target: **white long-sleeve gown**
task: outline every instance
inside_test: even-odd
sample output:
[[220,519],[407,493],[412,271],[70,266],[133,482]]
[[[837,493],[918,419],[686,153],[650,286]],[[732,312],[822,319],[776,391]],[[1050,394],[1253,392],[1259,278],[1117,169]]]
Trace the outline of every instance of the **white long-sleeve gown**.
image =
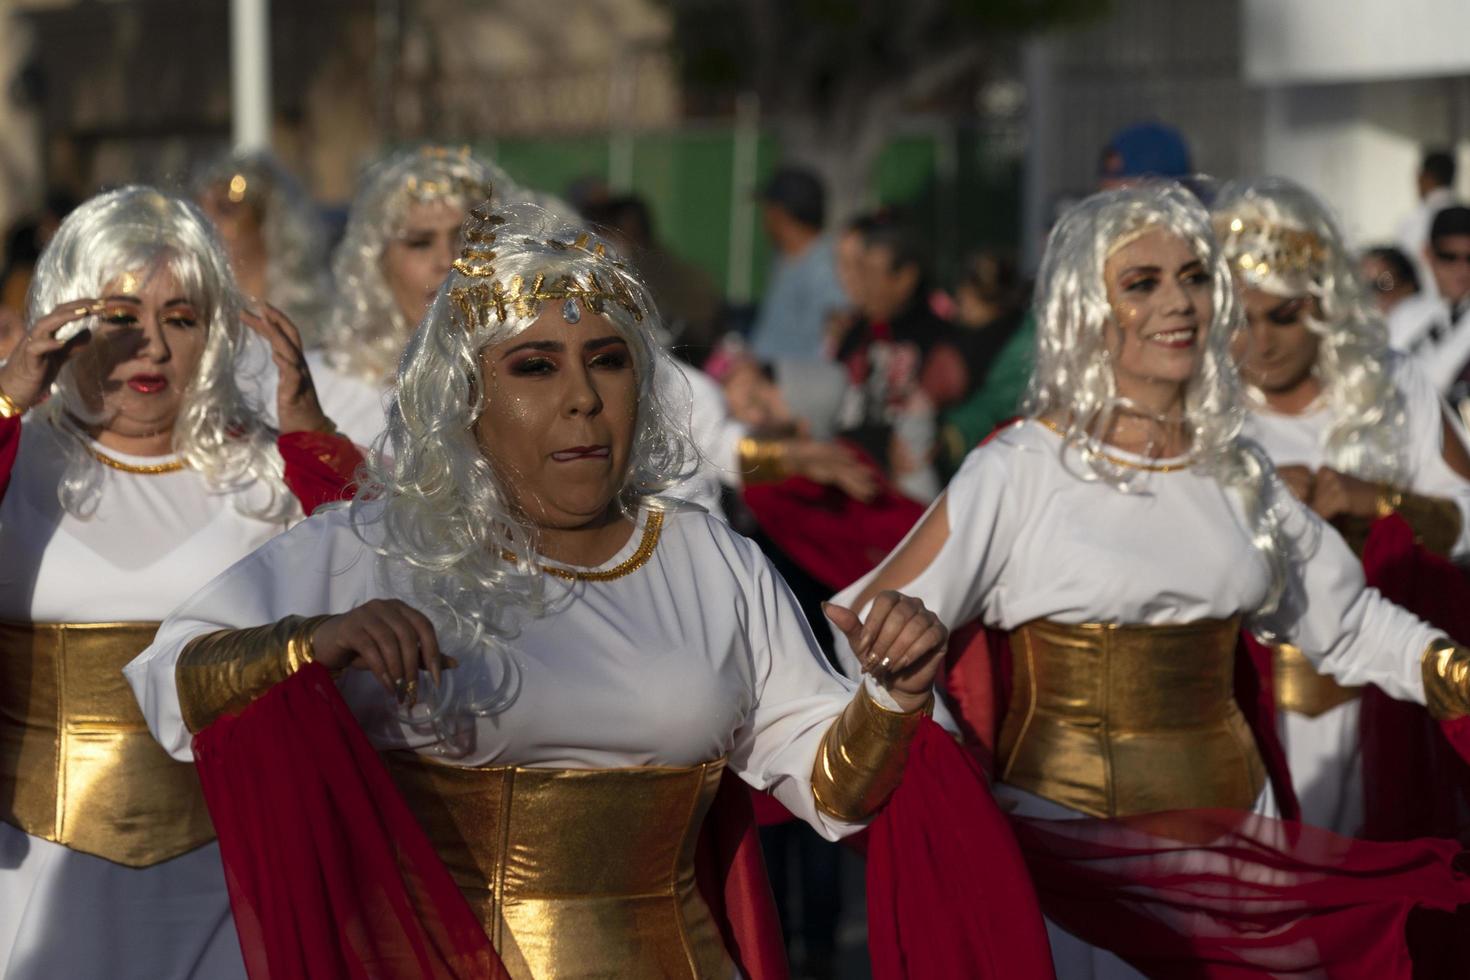
[[[283,530],[285,525],[248,517],[236,509],[243,493],[251,503],[260,503],[260,486],[234,493],[215,493],[193,470],[157,475],[138,475],[100,467],[102,482],[95,515],[81,520],[61,510],[56,493],[63,462],[54,431],[44,423],[27,421],[0,515],[0,619],[37,623],[156,622],[206,581]],[[0,821],[0,976],[8,980],[186,980],[227,980],[245,975],[215,843],[150,867],[133,869],[31,835]],[[109,456],[139,466],[171,461],[173,457],[133,457],[107,449]]]
[[[1063,623],[1165,624],[1225,618],[1258,610],[1269,591],[1269,566],[1252,543],[1239,502],[1212,477],[1190,468],[1148,473],[1132,493],[1079,476],[1086,472],[1075,451],[1062,452],[1061,438],[1035,421],[1020,422],[971,452],[942,496],[929,509],[945,508],[950,534],[927,568],[897,589],[921,599],[951,629],[977,619],[1005,631],[1041,618]],[[1299,617],[1273,616],[1266,621],[1346,684],[1373,682],[1398,698],[1424,702],[1418,656],[1439,633],[1365,587],[1360,564],[1339,536],[1303,507],[1291,506],[1290,529],[1310,556],[1297,567],[1296,595],[1305,598]],[[1048,923],[1058,975],[1069,980],[1139,976],[1111,954],[1095,949]],[[1023,815],[1047,818],[1082,816],[1066,807],[1002,784],[996,795]],[[887,561],[833,599],[848,606],[887,565]],[[1255,808],[1268,816],[1276,809],[1268,786]],[[839,636],[837,650],[850,671],[857,669],[849,647]],[[1147,462],[1120,452],[1109,452],[1116,458]]]
[[[1352,698],[1312,718],[1296,712],[1280,712],[1279,721],[1282,740],[1305,821],[1349,836],[1361,830],[1363,811],[1361,757],[1359,738],[1360,699]],[[1443,457],[1444,420],[1448,420],[1456,434],[1464,438],[1458,416],[1447,408],[1424,369],[1411,359],[1395,354],[1389,362],[1393,380],[1405,400],[1404,450],[1405,470],[1401,488],[1417,494],[1452,499],[1462,514],[1461,533],[1450,557],[1462,565],[1470,554],[1470,483],[1452,471]],[[1257,407],[1247,419],[1246,434],[1260,444],[1277,466],[1298,465],[1314,470],[1324,464],[1324,442],[1336,416],[1325,403],[1298,415],[1285,415]]]
[[[819,813],[811,796],[810,775],[820,741],[857,686],[827,667],[790,592],[755,546],[697,507],[666,500],[662,529],[647,564],[611,581],[547,581],[552,594],[561,593],[549,614],[525,620],[519,633],[492,654],[450,648],[445,651],[460,660],[455,677],[468,678],[488,657],[509,656],[519,672],[517,696],[504,710],[476,719],[469,750],[444,762],[473,766],[498,765],[581,769],[650,766],[686,767],[727,755],[729,767],[752,786],[772,791],[788,808],[833,840],[857,829]],[[187,642],[201,634],[274,622],[288,615],[340,614],[374,598],[399,598],[414,605],[401,564],[378,557],[359,536],[347,509],[319,513],[234,566],[178,608],[159,631],[156,642],[125,670],[155,736],[175,758],[190,759],[190,738],[181,716],[173,667]],[[386,720],[387,696],[370,674],[351,670],[338,681],[345,698],[378,747],[433,751],[434,737]],[[617,568],[636,552],[653,511],[645,507],[627,544],[599,569]],[[368,522],[360,529],[372,541],[380,525]],[[869,688],[890,705],[886,693]]]

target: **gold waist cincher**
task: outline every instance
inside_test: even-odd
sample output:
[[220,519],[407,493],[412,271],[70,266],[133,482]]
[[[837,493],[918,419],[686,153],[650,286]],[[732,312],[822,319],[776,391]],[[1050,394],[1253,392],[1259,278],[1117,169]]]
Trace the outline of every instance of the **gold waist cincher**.
[[565,770],[529,768],[470,768],[445,765],[405,751],[384,755],[396,783],[482,924],[513,978],[651,977],[728,978],[735,972],[708,907],[697,891],[694,872],[695,848],[702,822],[716,794],[724,764],[723,759],[686,769]]
[[131,867],[152,866],[208,843],[214,835],[194,766],[172,759],[153,738],[121,669],[152,642],[158,623],[78,624],[40,624],[0,622],[0,818],[29,834]]
[[1278,708],[1310,717],[1316,717],[1337,706],[1359,697],[1362,692],[1361,686],[1347,687],[1340,685],[1331,677],[1318,673],[1313,665],[1297,647],[1286,643],[1273,648],[1274,695]]
[[1253,737],[1234,700],[1234,659],[1239,633],[1238,618],[1159,626],[1094,624],[1066,625],[1038,619],[1011,632],[1014,684],[998,745],[1002,781],[1090,815],[1109,817],[1186,808],[1251,808],[1265,783],[1265,770]]

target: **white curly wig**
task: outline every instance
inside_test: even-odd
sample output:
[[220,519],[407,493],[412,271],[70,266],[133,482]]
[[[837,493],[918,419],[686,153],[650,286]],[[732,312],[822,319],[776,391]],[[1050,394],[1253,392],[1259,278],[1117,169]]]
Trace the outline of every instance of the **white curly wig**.
[[1213,206],[1216,232],[1228,262],[1242,284],[1288,299],[1305,296],[1316,300],[1316,308],[1303,322],[1320,340],[1316,372],[1335,420],[1324,437],[1324,460],[1332,468],[1372,481],[1402,482],[1406,472],[1405,403],[1390,374],[1387,327],[1365,297],[1352,254],[1327,207],[1312,193],[1290,180],[1275,177],[1229,182],[1222,186]]
[[[638,403],[635,434],[619,504],[630,515],[641,506],[660,507],[652,496],[690,477],[698,462],[676,394],[688,384],[656,341],[657,311],[644,285],[607,244],[592,237],[590,229],[533,204],[497,205],[492,215],[487,204],[474,210],[464,232],[469,244],[409,342],[401,363],[386,433],[369,461],[364,491],[352,506],[359,533],[381,554],[409,568],[408,588],[435,622],[461,648],[483,647],[518,630],[522,615],[541,616],[548,608],[548,582],[537,557],[537,529],[517,508],[477,441],[474,427],[484,408],[480,352],[528,330],[547,303],[580,316],[600,311],[628,344],[637,381]],[[488,235],[493,235],[493,269],[481,263]],[[570,281],[572,294],[555,293]],[[590,285],[595,295],[576,297]]]
[[1102,480],[1125,492],[1136,489],[1145,472],[1112,464],[1095,435],[1105,431],[1120,409],[1140,410],[1118,394],[1104,329],[1114,318],[1105,283],[1105,262],[1117,248],[1152,229],[1162,230],[1187,242],[1210,275],[1213,311],[1197,373],[1185,387],[1184,423],[1192,438],[1191,455],[1196,466],[1239,495],[1254,542],[1271,568],[1271,588],[1258,616],[1275,613],[1288,587],[1288,556],[1292,553],[1277,506],[1286,494],[1262,450],[1239,437],[1246,414],[1229,346],[1240,325],[1240,310],[1228,266],[1213,237],[1209,212],[1191,192],[1178,184],[1152,181],[1091,195],[1065,213],[1052,232],[1038,274],[1034,304],[1037,340],[1035,369],[1022,407],[1026,416],[1055,418],[1063,428],[1063,455],[1075,448],[1086,468],[1085,478]]
[[497,202],[528,199],[498,167],[463,148],[428,146],[395,153],[370,168],[361,180],[350,209],[344,236],[333,256],[332,266],[338,290],[324,335],[324,346],[331,366],[371,384],[380,385],[392,379],[409,336],[417,324],[409,321],[395,303],[381,265],[389,242],[402,233],[408,209],[412,204],[444,202],[467,213],[472,206],[493,196]]
[[266,257],[266,295],[260,298],[285,312],[297,327],[307,347],[317,346],[331,302],[331,283],[327,273],[327,248],[325,234],[315,205],[300,184],[271,153],[256,151],[228,153],[201,166],[193,175],[192,188],[196,199],[210,188],[223,188],[231,197],[252,207],[259,214]]
[[[270,521],[299,515],[299,507],[283,482],[283,465],[272,433],[237,385],[235,363],[244,339],[240,315],[241,303],[227,257],[208,218],[192,203],[145,186],[129,186],[94,197],[75,209],[62,223],[38,261],[28,297],[28,321],[33,324],[58,306],[80,297],[100,296],[107,284],[127,272],[141,275],[163,266],[172,273],[198,312],[207,339],[196,374],[187,385],[173,433],[173,448],[216,489],[237,490],[257,483],[266,488],[265,496],[240,497],[236,505],[244,512]],[[67,460],[58,495],[65,510],[82,518],[95,511],[103,465],[90,453],[88,427],[107,424],[88,405],[79,390],[72,364],[61,370],[50,397],[36,412],[59,431]]]

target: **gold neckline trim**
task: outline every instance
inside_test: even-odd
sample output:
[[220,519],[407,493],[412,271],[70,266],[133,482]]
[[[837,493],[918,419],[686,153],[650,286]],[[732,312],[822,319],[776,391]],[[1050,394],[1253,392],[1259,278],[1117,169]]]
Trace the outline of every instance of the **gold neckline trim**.
[[[638,546],[633,554],[613,568],[591,571],[575,570],[542,564],[541,570],[547,574],[570,581],[604,582],[622,578],[636,571],[648,562],[654,551],[660,537],[664,514],[660,511],[652,511],[648,515],[643,534]],[[516,554],[504,550],[501,555],[506,561],[516,561]]]
[[[1099,450],[1093,450],[1093,453],[1111,464],[1121,467],[1149,472],[1168,473],[1189,469],[1195,462],[1193,458],[1186,458],[1179,462],[1163,463],[1147,463],[1118,456]],[[1065,438],[1067,433],[1059,426],[1049,420],[1035,416],[1035,421],[1059,436]]]
[[96,460],[113,469],[123,472],[139,475],[162,475],[181,471],[187,468],[187,463],[180,458],[166,463],[141,465],[129,463],[106,454],[94,448],[89,446],[88,451]]

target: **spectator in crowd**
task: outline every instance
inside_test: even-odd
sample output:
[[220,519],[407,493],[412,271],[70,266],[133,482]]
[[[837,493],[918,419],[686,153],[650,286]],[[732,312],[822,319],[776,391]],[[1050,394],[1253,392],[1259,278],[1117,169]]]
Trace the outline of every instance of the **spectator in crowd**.
[[1470,207],[1452,206],[1437,213],[1432,221],[1426,257],[1436,288],[1433,292],[1427,289],[1400,304],[1389,318],[1390,343],[1418,359],[1441,394],[1448,395],[1470,359]]
[[1424,154],[1416,178],[1418,203],[1413,211],[1400,222],[1397,237],[1399,248],[1416,263],[1419,279],[1425,292],[1433,293],[1437,288],[1426,252],[1432,221],[1439,212],[1459,202],[1454,190],[1456,164],[1452,153],[1442,150],[1431,150]]
[[1187,181],[1193,174],[1191,158],[1187,143],[1177,128],[1161,123],[1149,122],[1131,125],[1115,133],[1103,149],[1099,159],[1098,190],[1107,190],[1119,188],[1149,177],[1159,177]]
[[1361,260],[1360,271],[1370,300],[1380,313],[1386,317],[1402,302],[1420,292],[1421,286],[1416,267],[1411,259],[1399,248],[1392,246],[1377,246],[1365,251]]
[[778,170],[761,192],[763,226],[777,254],[750,339],[755,354],[762,359],[820,357],[829,316],[850,304],[838,280],[832,240],[822,234],[826,217],[825,193],[818,176],[806,170],[789,167]]
[[929,277],[923,244],[911,226],[898,215],[888,214],[874,221],[864,232],[861,320],[844,337],[836,358],[847,366],[854,390],[843,412],[843,423],[848,435],[880,462],[900,489],[916,499],[929,500],[940,489],[933,465],[937,394],[925,391],[921,384],[927,360],[939,345],[951,339],[954,330],[934,313],[929,304]]
[[722,300],[719,288],[710,274],[694,263],[681,258],[659,240],[649,204],[640,195],[630,194],[615,197],[585,210],[584,217],[605,229],[633,264],[648,287],[658,308],[674,352],[697,367],[707,359],[720,334]]
[[[955,353],[959,355],[963,381],[960,400],[943,414],[938,460],[942,476],[952,474],[967,452],[1001,423],[1015,414],[1031,372],[1035,325],[1026,315],[1024,285],[1010,260],[994,253],[981,253],[970,260],[956,287],[957,324]],[[934,360],[943,365],[947,354]]]

